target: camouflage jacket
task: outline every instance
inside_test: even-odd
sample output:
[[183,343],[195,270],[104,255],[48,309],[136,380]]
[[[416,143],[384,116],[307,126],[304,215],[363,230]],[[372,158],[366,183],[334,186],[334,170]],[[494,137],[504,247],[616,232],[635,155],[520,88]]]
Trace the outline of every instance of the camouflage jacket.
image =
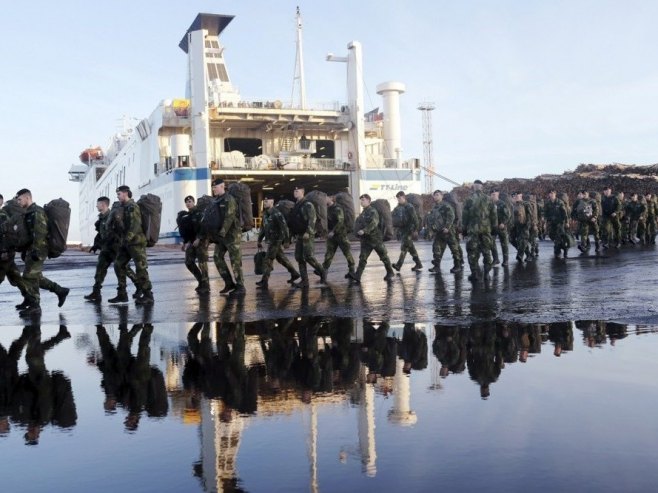
[[548,200],[545,201],[544,209],[545,211],[545,218],[548,223],[559,224],[563,224],[567,222],[569,215],[566,204],[561,200],[556,198],[554,201]]
[[[379,215],[377,211],[373,206],[370,205],[363,209],[355,224],[359,224],[360,228],[365,233],[360,237],[364,240],[371,241],[383,241],[383,235],[379,225]],[[356,225],[354,229],[358,232]]]
[[632,220],[640,220],[645,218],[646,214],[646,205],[638,201],[634,202],[630,200],[626,205],[625,210],[626,216]]
[[6,256],[13,258],[15,252],[14,233],[12,220],[8,213],[2,209],[0,209],[0,254],[10,254]]
[[604,196],[602,200],[602,213],[603,217],[610,217],[615,212],[619,218],[622,212],[622,205],[618,197],[614,195]]
[[343,208],[339,204],[334,204],[328,207],[327,212],[328,227],[329,231],[334,233],[334,235],[339,236],[343,236],[349,234],[345,225],[344,214]]
[[498,223],[496,209],[491,199],[481,191],[476,191],[465,201],[462,217],[463,228],[466,235],[479,234],[489,234]]
[[146,239],[142,226],[141,209],[133,199],[130,199],[120,205],[111,212],[111,221],[112,232],[117,235],[118,242],[122,245],[142,246],[146,247]]
[[118,239],[116,233],[112,230],[111,223],[111,209],[104,213],[99,213],[95,226],[97,233],[95,237],[92,249],[99,250],[104,248],[111,250],[117,247]]
[[263,239],[266,239],[271,242],[277,242],[279,241],[284,243],[288,242],[290,238],[288,226],[282,213],[276,208],[273,207],[264,211],[261,229],[258,236],[258,243],[262,243]]
[[436,233],[443,234],[442,229],[448,229],[448,234],[454,233],[455,212],[453,207],[449,204],[443,201],[434,205],[428,216],[428,225],[430,229]]
[[219,210],[222,225],[219,232],[219,237],[229,238],[235,236],[239,236],[241,231],[238,214],[239,214],[238,205],[236,200],[232,195],[227,192],[215,199],[215,203]]
[[413,205],[407,202],[407,203],[397,205],[392,212],[393,217],[399,216],[401,220],[400,226],[396,228],[403,234],[410,234],[419,229],[419,218]]
[[297,202],[290,214],[295,227],[294,236],[300,237],[304,234],[308,234],[311,239],[315,236],[316,212],[315,207],[312,203],[304,198],[303,198]]
[[43,208],[33,203],[27,208],[24,220],[30,242],[28,249],[39,254],[39,257],[43,259],[47,258],[48,250],[47,239],[48,231],[46,214]]
[[511,223],[512,215],[510,209],[507,203],[503,200],[498,199],[494,204],[496,208],[497,220],[497,225],[503,224],[507,226]]

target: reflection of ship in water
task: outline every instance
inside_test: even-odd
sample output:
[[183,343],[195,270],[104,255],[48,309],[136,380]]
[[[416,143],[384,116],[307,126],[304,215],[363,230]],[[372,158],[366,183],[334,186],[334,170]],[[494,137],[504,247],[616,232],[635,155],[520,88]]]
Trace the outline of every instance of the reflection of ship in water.
[[[151,365],[162,367],[172,415],[199,429],[201,453],[192,469],[206,491],[239,490],[242,486],[238,472],[238,456],[245,431],[255,416],[300,416],[305,431],[309,465],[309,484],[312,491],[320,491],[318,457],[323,445],[317,430],[322,429],[322,408],[345,404],[354,409],[354,442],[341,445],[338,456],[341,461],[357,458],[365,475],[374,476],[377,472],[377,420],[385,414],[387,425],[410,426],[417,421],[411,401],[413,372],[435,367],[431,372],[432,388],[440,388],[438,380],[453,374],[466,375],[477,384],[483,399],[495,394],[495,386],[507,364],[529,364],[543,352],[567,358],[574,349],[575,334],[581,329],[584,345],[598,347],[607,341],[612,344],[630,334],[657,330],[595,321],[528,324],[493,320],[458,326],[438,324],[424,331],[421,324],[325,317],[297,317],[287,319],[242,323],[206,323],[188,324],[187,343],[170,344],[164,337],[152,338]],[[433,357],[428,359],[428,336],[431,332]],[[376,407],[382,404],[390,408],[383,413]],[[393,397],[387,401],[378,397]]]

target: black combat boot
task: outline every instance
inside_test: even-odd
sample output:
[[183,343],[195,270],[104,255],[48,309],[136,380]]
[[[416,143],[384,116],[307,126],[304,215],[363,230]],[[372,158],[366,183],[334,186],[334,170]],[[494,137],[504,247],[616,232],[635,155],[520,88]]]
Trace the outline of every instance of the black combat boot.
[[493,250],[492,248],[493,266],[498,266],[500,263],[497,249],[495,247]]
[[65,302],[70,290],[69,288],[61,288],[60,290],[56,292],[56,294],[58,298],[58,307],[62,307]]
[[503,257],[503,261],[501,265],[504,267],[509,265],[508,256],[509,255],[504,255]]
[[266,290],[268,289],[268,279],[267,277],[263,277],[261,280],[256,282],[257,289],[261,289]]
[[197,292],[200,294],[205,294],[210,292],[209,281],[207,280],[201,280],[195,290]]
[[136,290],[134,294],[133,292],[132,298],[136,300],[137,299],[139,299],[142,295],[143,291],[139,288],[136,288]]
[[392,269],[394,269],[399,272],[401,268],[401,264],[395,263],[391,265]]
[[346,279],[353,279],[355,274],[354,267],[355,266],[350,266],[348,272],[345,276]]
[[297,271],[293,271],[292,273],[291,271],[291,277],[288,281],[287,279],[287,283],[292,284],[298,279],[301,277],[299,273]]
[[325,284],[327,284],[327,273],[326,269],[323,268],[320,274],[320,283]]
[[460,262],[455,262],[453,268],[450,269],[450,272],[453,273],[457,273],[462,272],[463,268]]
[[393,280],[395,276],[395,272],[393,270],[395,264],[392,265],[390,264],[386,265],[385,264],[386,270],[386,274],[383,279],[387,281]]
[[87,295],[84,296],[84,299],[91,302],[98,302],[102,301],[102,296],[100,287],[96,286],[94,286],[91,293]]
[[417,272],[421,270],[422,270],[423,266],[419,258],[415,258],[417,259],[414,259],[415,265],[410,269],[413,271]]
[[141,296],[135,300],[135,304],[140,305],[149,305],[154,303],[154,299],[153,294],[151,290],[144,290]]
[[118,290],[117,292],[117,296],[108,300],[109,303],[115,304],[122,303],[126,303],[129,301],[127,293],[125,290]]

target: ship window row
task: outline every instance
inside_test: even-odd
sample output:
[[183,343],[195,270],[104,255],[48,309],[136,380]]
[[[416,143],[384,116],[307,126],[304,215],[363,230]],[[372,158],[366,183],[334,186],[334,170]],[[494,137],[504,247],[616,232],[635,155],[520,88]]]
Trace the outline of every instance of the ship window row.
[[220,63],[208,63],[207,65],[209,77],[210,81],[218,79],[224,82],[228,82],[229,80],[227,72],[224,64]]
[[219,49],[219,44],[217,40],[205,40],[205,47],[208,48],[212,48]]

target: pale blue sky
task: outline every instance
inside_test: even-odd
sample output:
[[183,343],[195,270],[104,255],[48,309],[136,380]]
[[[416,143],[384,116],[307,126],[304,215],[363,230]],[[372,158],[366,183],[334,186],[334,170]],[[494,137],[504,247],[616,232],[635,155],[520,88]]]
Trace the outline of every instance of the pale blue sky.
[[433,101],[434,153],[437,171],[459,182],[563,172],[583,162],[657,163],[658,107],[658,50],[654,32],[658,21],[658,2],[587,0],[553,1],[442,1],[260,1],[203,1],[170,2],[153,0],[43,1],[16,2],[3,13],[4,26],[1,136],[6,152],[0,192],[9,197],[24,186],[32,189],[39,204],[61,195],[71,202],[77,219],[77,185],[68,182],[68,170],[82,149],[91,144],[106,146],[122,115],[146,118],[161,99],[185,96],[185,56],[177,44],[198,12],[236,15],[222,36],[229,73],[245,98],[290,99],[295,50],[295,5],[301,5],[304,23],[304,45],[308,100],[314,101],[346,100],[344,65],[324,62],[325,53],[345,54],[348,41],[357,40],[363,44],[367,109],[381,104],[374,87],[386,80],[400,80],[408,86],[401,100],[404,157],[423,157],[421,116],[416,107],[423,100]]

